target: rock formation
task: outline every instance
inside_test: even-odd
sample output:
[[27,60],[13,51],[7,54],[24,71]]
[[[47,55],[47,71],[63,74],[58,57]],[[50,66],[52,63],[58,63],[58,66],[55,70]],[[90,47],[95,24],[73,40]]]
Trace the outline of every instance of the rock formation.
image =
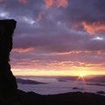
[[16,21],[14,20],[0,20],[0,97],[1,101],[3,99],[11,100],[12,99],[8,99],[13,97],[16,96],[17,92],[17,87],[16,80],[11,71],[11,68],[9,62],[9,58],[10,52],[12,48],[12,39],[14,30],[16,26]]

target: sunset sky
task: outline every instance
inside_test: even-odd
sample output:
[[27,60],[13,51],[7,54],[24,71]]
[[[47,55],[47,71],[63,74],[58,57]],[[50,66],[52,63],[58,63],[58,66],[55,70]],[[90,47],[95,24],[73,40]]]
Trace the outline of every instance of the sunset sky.
[[17,22],[17,26],[14,33],[14,38],[13,43],[14,41],[13,49],[11,53],[11,62],[12,70],[15,75],[43,75],[47,76],[70,75],[78,75],[82,72],[83,72],[87,75],[104,75],[105,73],[105,0],[0,0],[0,19],[15,19]]

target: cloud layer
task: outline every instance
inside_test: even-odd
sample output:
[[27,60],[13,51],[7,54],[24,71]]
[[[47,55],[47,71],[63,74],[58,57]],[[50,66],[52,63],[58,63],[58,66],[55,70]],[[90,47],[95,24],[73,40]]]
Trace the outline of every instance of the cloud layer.
[[17,27],[14,34],[14,47],[13,51],[11,55],[11,63],[14,69],[15,68],[34,68],[48,70],[52,69],[61,70],[72,70],[77,68],[80,69],[81,67],[85,69],[98,70],[104,70],[105,64],[105,13],[104,15],[105,7],[105,1],[103,0],[90,0],[86,1],[82,0],[0,0],[0,19],[2,19],[13,18],[17,20]]

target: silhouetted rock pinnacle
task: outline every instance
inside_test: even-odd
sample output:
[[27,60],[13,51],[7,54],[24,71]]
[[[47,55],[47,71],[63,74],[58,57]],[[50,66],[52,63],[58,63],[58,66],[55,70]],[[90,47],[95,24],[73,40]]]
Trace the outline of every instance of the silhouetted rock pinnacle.
[[[9,62],[8,64],[9,60],[9,55],[12,48],[12,38],[14,30],[16,26],[16,21],[14,20],[0,20],[0,99],[2,100],[7,99],[7,101],[9,96],[9,98],[16,96],[17,92],[17,85],[16,80],[11,71],[11,68]],[[10,100],[12,99],[8,99]]]

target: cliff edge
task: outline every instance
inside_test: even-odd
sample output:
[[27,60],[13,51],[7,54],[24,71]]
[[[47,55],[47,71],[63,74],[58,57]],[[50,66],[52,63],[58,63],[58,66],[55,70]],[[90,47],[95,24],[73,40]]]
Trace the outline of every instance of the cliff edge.
[[16,100],[15,97],[17,93],[17,85],[16,80],[11,71],[11,68],[9,62],[9,58],[10,52],[12,48],[12,44],[13,46],[12,41],[13,33],[16,26],[16,21],[14,20],[0,20],[0,99],[1,101],[5,101],[9,102],[15,100]]

